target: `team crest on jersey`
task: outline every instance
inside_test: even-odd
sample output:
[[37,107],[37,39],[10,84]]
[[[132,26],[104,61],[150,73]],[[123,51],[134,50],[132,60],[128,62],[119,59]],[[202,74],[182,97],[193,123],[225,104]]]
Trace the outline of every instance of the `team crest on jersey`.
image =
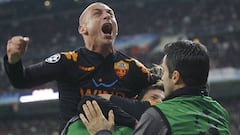
[[44,60],[48,63],[56,63],[60,60],[61,56],[60,54],[56,54],[54,55],[53,55],[46,59]]
[[119,62],[114,63],[114,68],[116,75],[120,78],[122,78],[128,73],[129,69],[129,63],[123,61],[119,61]]

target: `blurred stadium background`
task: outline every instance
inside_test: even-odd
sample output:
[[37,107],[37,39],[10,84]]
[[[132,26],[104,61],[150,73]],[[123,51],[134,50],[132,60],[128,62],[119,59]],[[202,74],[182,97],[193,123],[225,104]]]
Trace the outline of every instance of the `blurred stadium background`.
[[[240,0],[178,0],[174,1],[162,0],[123,0],[115,1],[105,0],[101,1],[107,3],[115,10],[119,25],[119,34],[115,47],[138,59],[149,67],[154,63],[159,63],[162,56],[162,48],[165,42],[181,39],[191,39],[205,44],[209,50],[211,59],[211,68],[209,80],[210,88],[210,94],[224,106],[230,114],[231,128],[232,135],[240,135],[240,31]],[[24,64],[29,64],[38,62],[51,55],[60,51],[69,51],[84,45],[83,42],[77,30],[79,13],[94,0],[0,0],[0,100],[0,135],[57,135],[58,125],[58,111],[57,88],[53,82],[30,89],[19,90],[12,87],[9,82],[5,74],[2,59],[6,51],[6,43],[9,37],[16,35],[22,35],[29,36],[31,40],[28,50],[24,58]],[[32,101],[32,99],[37,99],[40,101]]]

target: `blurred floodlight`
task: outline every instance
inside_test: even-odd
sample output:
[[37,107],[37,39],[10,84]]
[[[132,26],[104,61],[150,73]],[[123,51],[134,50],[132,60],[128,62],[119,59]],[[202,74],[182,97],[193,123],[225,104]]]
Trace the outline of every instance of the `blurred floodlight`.
[[51,2],[49,0],[45,0],[47,1],[44,1],[44,6],[49,7],[51,6]]
[[58,99],[59,95],[59,93],[58,92],[54,92],[53,89],[44,89],[42,90],[34,90],[31,95],[29,95],[21,96],[20,99],[19,99],[21,103],[33,102],[40,101],[54,100]]

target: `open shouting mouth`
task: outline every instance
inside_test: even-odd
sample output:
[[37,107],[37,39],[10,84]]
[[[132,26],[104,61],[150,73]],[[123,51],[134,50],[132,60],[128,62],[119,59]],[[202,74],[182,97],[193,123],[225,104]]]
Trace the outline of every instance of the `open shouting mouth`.
[[106,23],[102,25],[102,32],[105,34],[107,34],[111,35],[112,31],[113,28],[111,23]]

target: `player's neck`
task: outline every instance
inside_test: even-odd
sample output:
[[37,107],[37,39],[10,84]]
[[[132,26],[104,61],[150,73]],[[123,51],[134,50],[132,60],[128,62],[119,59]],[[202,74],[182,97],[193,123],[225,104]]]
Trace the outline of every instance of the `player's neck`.
[[92,46],[86,46],[87,49],[91,51],[95,52],[102,55],[103,57],[107,57],[109,54],[113,52],[113,47],[109,45],[105,45],[104,47],[104,45],[100,46],[94,45],[90,45]]

